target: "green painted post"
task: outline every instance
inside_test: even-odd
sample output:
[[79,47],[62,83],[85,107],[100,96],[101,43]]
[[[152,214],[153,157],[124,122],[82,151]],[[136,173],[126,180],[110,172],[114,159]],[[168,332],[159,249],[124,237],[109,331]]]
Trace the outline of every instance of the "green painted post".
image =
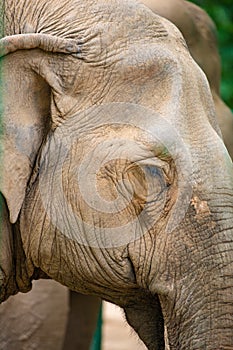
[[101,305],[97,322],[97,325],[90,350],[101,350],[102,334],[102,305]]

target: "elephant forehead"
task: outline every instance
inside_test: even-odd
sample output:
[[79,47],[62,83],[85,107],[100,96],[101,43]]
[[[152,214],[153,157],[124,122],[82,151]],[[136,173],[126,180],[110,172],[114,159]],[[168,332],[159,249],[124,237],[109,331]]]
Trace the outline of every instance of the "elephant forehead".
[[153,42],[149,45],[144,43],[140,43],[130,46],[122,58],[121,62],[118,63],[117,67],[123,81],[127,83],[134,81],[135,85],[142,85],[145,87],[144,91],[146,91],[146,87],[149,86],[155,90],[160,89],[169,93],[174,79],[176,79],[179,86],[180,81],[179,77],[182,73],[182,62],[177,58],[176,54],[172,49],[172,45],[170,48],[164,43],[160,44],[160,43]]
[[[139,11],[139,14],[134,16],[130,15],[127,21],[127,16],[121,21],[115,19],[111,22],[101,20],[93,26],[87,27],[79,36],[79,42],[81,46],[81,52],[77,54],[78,58],[82,59],[87,63],[98,66],[100,65],[108,66],[118,62],[122,65],[122,61],[127,65],[134,67],[135,64],[146,65],[151,64],[151,61],[156,61],[160,56],[160,50],[162,46],[167,47],[173,50],[173,56],[175,56],[175,50],[177,46],[183,50],[186,46],[185,42],[177,28],[163,18],[146,11]],[[161,44],[161,47],[156,46]]]
[[[97,1],[65,0],[61,2],[54,0],[49,1],[43,0],[33,2],[21,0],[5,1],[5,35],[9,35],[30,32],[37,32],[50,34],[68,38],[76,38],[80,35],[84,35],[88,29],[92,30],[102,24],[106,24],[102,31],[109,39],[119,37],[128,37],[129,31],[133,37],[137,36],[140,37],[142,33],[142,28],[153,35],[156,33],[160,36],[167,35],[162,28],[157,22],[153,20],[153,14],[144,6],[129,0],[123,1]],[[14,17],[9,15],[14,12]]]

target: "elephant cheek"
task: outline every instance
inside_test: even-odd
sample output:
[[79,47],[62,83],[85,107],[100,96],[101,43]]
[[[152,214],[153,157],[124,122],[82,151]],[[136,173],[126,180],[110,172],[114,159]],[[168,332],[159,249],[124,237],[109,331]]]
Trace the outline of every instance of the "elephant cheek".
[[[90,152],[93,146],[88,139],[83,141],[73,142],[71,146],[64,154],[57,146],[56,139],[51,137],[42,152],[39,162],[40,172],[33,177],[31,186],[24,203],[20,221],[23,241],[27,257],[31,258],[35,266],[39,267],[52,278],[56,279],[74,289],[81,287],[83,292],[93,290],[93,284],[102,281],[103,288],[108,286],[109,290],[115,285],[117,289],[125,280],[125,287],[134,285],[135,277],[130,260],[125,252],[129,243],[139,239],[149,230],[149,226],[154,225],[165,212],[164,209],[170,196],[170,186],[160,166],[135,163],[124,158],[117,159],[114,157],[97,168],[95,162],[94,173],[90,159],[95,156]],[[100,266],[106,267],[104,274]],[[91,156],[85,157],[84,151]]]

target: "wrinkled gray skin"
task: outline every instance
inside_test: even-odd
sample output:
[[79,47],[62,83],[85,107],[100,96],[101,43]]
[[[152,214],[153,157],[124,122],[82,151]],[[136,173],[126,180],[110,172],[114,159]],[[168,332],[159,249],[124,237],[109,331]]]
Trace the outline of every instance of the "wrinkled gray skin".
[[[149,349],[164,349],[163,329],[166,324],[170,349],[233,349],[232,259],[233,195],[232,164],[221,139],[208,84],[203,74],[193,61],[180,34],[173,25],[133,2],[66,1],[60,4],[56,1],[31,3],[7,1],[4,15],[5,25],[3,36],[35,32],[45,36],[17,37],[1,46],[3,77],[4,164],[1,189],[4,196],[3,231],[1,250],[1,301],[19,291],[28,291],[31,287],[31,279],[48,276],[78,292],[99,296],[123,307],[128,321]],[[130,149],[136,140],[134,155],[144,168],[146,179],[131,158],[131,167],[124,157],[119,161],[114,161],[116,142],[107,150],[113,161],[103,166],[97,177],[97,186],[103,198],[111,202],[116,196],[116,182],[125,177],[131,186],[122,185],[118,194],[124,199],[133,194],[133,200],[122,213],[123,217],[89,210],[82,199],[73,170],[83,157],[96,149],[96,144],[112,136],[129,138],[123,148]],[[54,164],[59,164],[59,152],[50,152],[54,141],[58,145],[62,136],[78,134],[79,138],[69,152],[69,157],[64,161],[62,175],[65,196],[78,216],[95,227],[96,236],[109,233],[108,228],[136,217],[144,205],[145,215],[139,220],[134,233],[137,239],[121,240],[131,234],[125,228],[117,238],[121,244],[103,245],[103,235],[94,248],[84,224],[70,228],[71,217],[54,186]],[[187,197],[185,214],[181,215],[176,205],[181,184],[179,178],[182,168],[176,166],[183,152],[173,154],[172,142],[181,142],[190,157],[191,167],[183,180],[192,184],[191,198]],[[124,104],[128,105],[127,111],[144,111],[140,106],[151,110],[150,124],[144,125],[146,134],[133,125],[125,127]],[[96,128],[96,119],[105,115],[101,109],[77,114],[96,104],[102,105],[108,103],[119,103],[105,116],[121,123],[121,128],[108,125]],[[166,127],[161,134],[162,144],[157,135],[161,121],[176,131],[177,139]],[[106,148],[100,146],[98,156],[106,158]],[[141,236],[138,232],[145,224],[150,226]],[[51,203],[42,201],[48,192]],[[59,223],[59,217],[65,218],[63,229]],[[146,188],[153,189],[148,198],[145,194]],[[57,214],[51,216],[54,200]],[[47,185],[40,188],[41,175]],[[140,122],[142,128],[145,116],[142,112]],[[86,242],[81,245],[79,233]],[[165,228],[172,222],[170,231]],[[63,39],[54,41],[54,36]],[[160,203],[160,194],[165,202]],[[163,143],[171,145],[166,149]],[[161,116],[156,119],[155,112]]]
[[213,22],[206,12],[196,5],[188,1],[180,0],[167,0],[163,1],[159,0],[140,0],[155,13],[166,18],[176,25],[183,35],[185,39],[192,56],[205,73],[209,82],[216,110],[218,120],[223,136],[224,142],[233,160],[233,115],[231,111],[221,98],[220,93],[221,65],[218,49],[216,30],[215,24]]
[[[91,296],[84,296],[73,291],[67,292],[64,287],[52,281],[41,280],[34,282],[33,291],[25,295],[20,294],[2,305],[0,308],[0,344],[4,344],[2,348],[13,349],[27,348],[33,344],[37,349],[42,343],[44,347],[53,350],[61,348],[63,343],[64,349],[89,349],[95,329],[100,303],[99,298]],[[192,56],[201,67],[207,76],[213,96],[219,124],[222,131],[224,141],[232,158],[233,156],[233,117],[231,111],[224,103],[219,96],[220,74],[220,61],[215,33],[216,31],[214,24],[207,14],[201,9],[195,5],[186,1],[180,0],[168,0],[164,1],[158,0],[143,0],[143,3],[150,8],[156,13],[168,19],[176,25],[182,33],[187,43]],[[18,323],[23,317],[24,323]],[[33,309],[33,317],[28,317],[30,316]],[[14,317],[16,312],[19,317]],[[64,334],[66,328],[65,338]]]

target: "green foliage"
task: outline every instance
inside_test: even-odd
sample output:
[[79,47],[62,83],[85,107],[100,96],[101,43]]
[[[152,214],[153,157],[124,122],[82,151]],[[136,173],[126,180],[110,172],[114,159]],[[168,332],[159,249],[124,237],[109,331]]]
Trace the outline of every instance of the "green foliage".
[[230,108],[233,109],[233,0],[193,0],[194,3],[205,9],[210,16],[214,21],[217,27],[219,44],[220,53],[222,62],[222,73],[221,94],[223,98]]

